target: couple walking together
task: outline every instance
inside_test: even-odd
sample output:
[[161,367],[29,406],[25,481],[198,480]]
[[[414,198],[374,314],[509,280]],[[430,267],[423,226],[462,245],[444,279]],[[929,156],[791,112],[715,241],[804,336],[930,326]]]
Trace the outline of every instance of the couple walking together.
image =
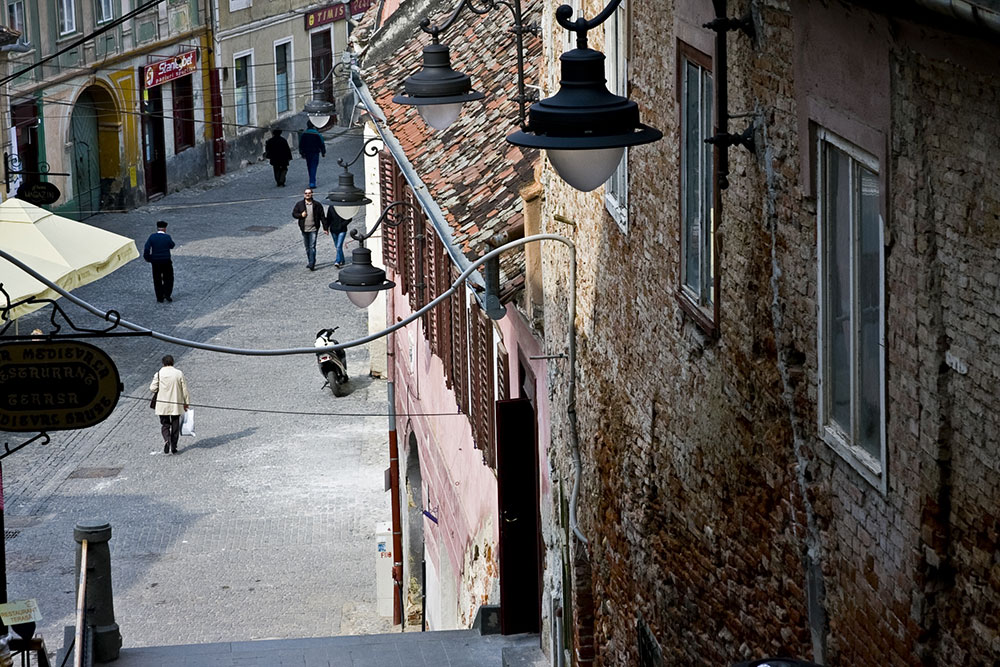
[[349,220],[338,215],[332,205],[325,214],[323,205],[313,199],[313,189],[307,188],[304,192],[304,199],[296,203],[292,212],[292,216],[297,222],[301,231],[307,257],[307,269],[315,270],[317,236],[321,228],[323,233],[332,235],[336,250],[335,266],[340,269],[345,263],[343,244],[347,233]]

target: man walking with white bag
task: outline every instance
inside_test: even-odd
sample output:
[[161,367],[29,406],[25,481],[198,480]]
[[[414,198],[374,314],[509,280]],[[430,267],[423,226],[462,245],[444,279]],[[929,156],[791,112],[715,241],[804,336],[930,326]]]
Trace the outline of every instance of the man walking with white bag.
[[170,355],[165,355],[162,359],[162,367],[154,377],[150,385],[150,389],[155,395],[155,412],[159,417],[164,445],[164,454],[171,453],[176,454],[181,426],[181,415],[189,409],[190,399],[185,377],[179,369],[174,368],[174,358]]

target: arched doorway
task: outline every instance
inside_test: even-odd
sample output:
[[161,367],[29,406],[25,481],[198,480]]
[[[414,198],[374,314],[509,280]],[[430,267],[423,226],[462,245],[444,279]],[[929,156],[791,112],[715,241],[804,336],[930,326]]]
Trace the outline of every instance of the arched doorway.
[[121,171],[119,137],[121,128],[117,106],[111,94],[101,86],[95,85],[87,88],[79,97],[74,107],[71,118],[72,168],[73,199],[69,202],[70,213],[81,219],[94,215],[113,201],[112,193],[119,189]]

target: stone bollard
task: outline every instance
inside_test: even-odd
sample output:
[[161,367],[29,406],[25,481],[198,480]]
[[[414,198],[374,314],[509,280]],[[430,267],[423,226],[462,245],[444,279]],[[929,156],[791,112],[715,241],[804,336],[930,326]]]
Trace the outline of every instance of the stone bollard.
[[[109,523],[93,520],[78,522],[74,530],[74,537],[78,544],[84,540],[88,541],[87,572],[85,602],[87,613],[87,625],[93,626],[93,655],[96,662],[108,662],[118,659],[122,641],[118,625],[115,621],[114,614],[109,541],[113,532]],[[81,555],[81,548],[76,549],[76,581],[78,590]]]

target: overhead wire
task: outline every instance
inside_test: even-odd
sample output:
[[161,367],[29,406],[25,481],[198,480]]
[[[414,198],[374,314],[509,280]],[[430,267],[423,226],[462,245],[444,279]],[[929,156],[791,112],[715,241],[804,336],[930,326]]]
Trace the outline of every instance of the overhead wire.
[[[248,408],[207,404],[188,403],[188,407],[212,410],[298,416],[364,417],[390,417],[390,412],[328,412],[284,410],[261,408]],[[460,411],[452,412],[393,412],[397,416],[443,417],[452,416],[469,416]],[[150,396],[135,396],[122,394],[120,398],[146,402],[150,400]],[[183,405],[178,402],[164,401],[158,398],[158,402],[171,405]]]

